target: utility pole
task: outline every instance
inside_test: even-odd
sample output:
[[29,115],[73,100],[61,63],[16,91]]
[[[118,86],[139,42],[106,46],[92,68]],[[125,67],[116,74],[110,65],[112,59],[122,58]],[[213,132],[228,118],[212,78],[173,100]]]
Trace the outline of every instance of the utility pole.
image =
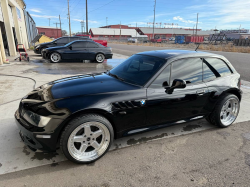
[[120,22],[120,40],[121,38],[121,20]]
[[108,24],[108,17],[106,17],[106,28]]
[[[81,23],[81,27],[82,33],[83,35],[85,31],[84,21],[83,19],[80,23]],[[84,29],[83,30],[83,28],[84,28]]]
[[62,31],[61,24],[64,24],[62,23],[61,23],[60,14],[59,16],[59,21],[60,25],[61,35],[62,37]]
[[88,35],[88,7],[87,0],[86,1],[86,32]]
[[154,15],[153,28],[153,40],[154,38],[154,33],[155,19],[155,12],[156,4],[156,0],[155,0],[154,9]]
[[197,32],[198,20],[198,14],[200,13],[197,13],[197,17],[196,28],[196,35],[197,37]]
[[193,27],[193,37],[194,35],[194,30],[195,24]]
[[136,39],[137,37],[137,22],[136,24]]
[[[53,24],[56,24],[56,28],[58,28],[57,25],[57,24],[61,24],[57,22]],[[58,37],[58,29],[57,30],[57,39]]]
[[69,0],[68,1],[68,11],[69,25],[69,32],[71,38],[71,29],[70,16],[69,4]]
[[50,19],[52,18],[48,18],[49,20],[49,27],[50,25]]

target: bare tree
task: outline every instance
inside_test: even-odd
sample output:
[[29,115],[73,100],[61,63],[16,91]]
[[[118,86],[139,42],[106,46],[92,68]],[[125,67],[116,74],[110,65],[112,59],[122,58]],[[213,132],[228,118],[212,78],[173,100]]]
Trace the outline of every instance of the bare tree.
[[67,35],[67,31],[66,30],[62,30],[62,36],[66,36]]

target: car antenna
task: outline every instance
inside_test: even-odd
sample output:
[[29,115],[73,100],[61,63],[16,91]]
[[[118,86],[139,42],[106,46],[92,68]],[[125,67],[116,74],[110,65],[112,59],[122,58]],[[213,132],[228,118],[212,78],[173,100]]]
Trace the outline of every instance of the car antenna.
[[200,43],[199,43],[196,48],[195,50],[197,53],[197,49],[199,48]]

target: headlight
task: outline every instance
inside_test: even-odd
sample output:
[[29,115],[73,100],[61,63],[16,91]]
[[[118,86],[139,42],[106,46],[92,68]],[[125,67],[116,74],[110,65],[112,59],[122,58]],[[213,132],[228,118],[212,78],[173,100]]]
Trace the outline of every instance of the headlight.
[[36,49],[40,47],[40,45],[38,45],[35,47]]
[[30,111],[25,111],[24,118],[26,120],[31,124],[35,126],[41,127],[45,127],[51,119],[51,118],[43,116],[41,116]]

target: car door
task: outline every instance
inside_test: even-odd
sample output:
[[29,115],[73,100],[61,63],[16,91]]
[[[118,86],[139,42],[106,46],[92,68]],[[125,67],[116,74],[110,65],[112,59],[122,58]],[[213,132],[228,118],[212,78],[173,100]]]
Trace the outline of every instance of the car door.
[[76,41],[73,43],[69,46],[68,45],[69,50],[66,50],[65,53],[65,59],[76,60],[76,59],[81,60],[83,60],[87,58],[86,42],[84,41]]
[[88,54],[87,57],[86,61],[87,60],[95,60],[96,54],[97,54],[99,50],[98,51],[99,47],[96,43],[95,45],[95,42],[85,42],[87,43],[86,47],[87,47],[86,49]]
[[[147,107],[147,125],[151,126],[152,125],[175,122],[181,120],[190,118],[198,116],[203,114],[203,109],[208,99],[209,95],[207,87],[202,81],[202,58],[186,58],[175,61],[167,66],[148,88],[147,91],[147,99],[146,103]],[[186,81],[186,88],[179,89],[175,89],[172,94],[167,94],[165,88],[161,85],[171,85],[174,79],[181,79]]]

